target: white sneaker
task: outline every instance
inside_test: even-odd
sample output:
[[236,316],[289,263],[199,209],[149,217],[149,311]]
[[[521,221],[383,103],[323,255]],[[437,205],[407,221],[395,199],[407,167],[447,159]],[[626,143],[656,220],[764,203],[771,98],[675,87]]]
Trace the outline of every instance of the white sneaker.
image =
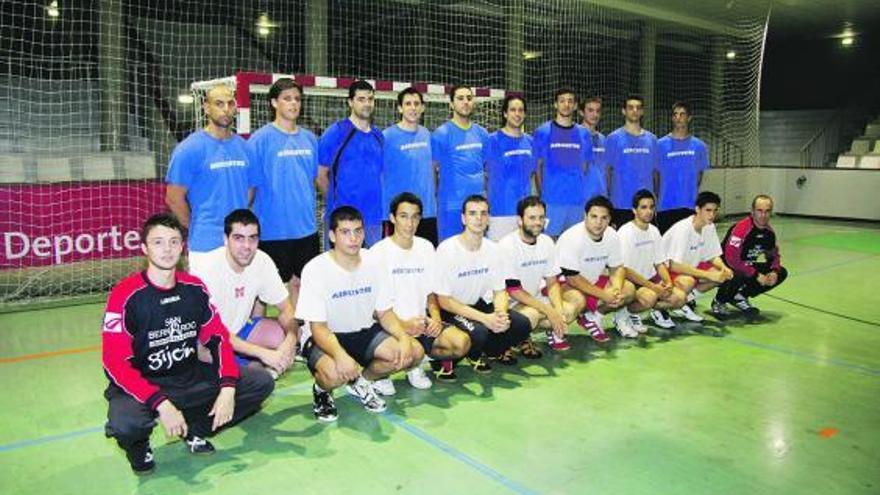
[[679,310],[683,317],[692,322],[703,322],[704,318],[695,312],[689,305],[686,304]]
[[615,313],[614,320],[617,330],[623,338],[636,338],[639,336],[639,332],[634,328],[630,320],[631,314],[624,308]]
[[375,391],[379,394],[385,396],[392,396],[396,394],[396,389],[390,377],[386,377],[372,382],[372,386]]
[[658,327],[668,329],[674,328],[676,325],[668,315],[664,311],[656,310],[651,310],[650,314],[654,322]]
[[632,328],[638,332],[639,334],[643,334],[647,333],[648,329],[646,325],[644,324],[642,319],[639,314],[630,313],[629,317]]
[[409,382],[413,387],[422,390],[431,388],[432,382],[423,369],[421,364],[420,364],[406,372],[406,375]]
[[365,379],[363,376],[359,376],[354,382],[348,384],[346,387],[348,393],[358,398],[366,410],[372,413],[383,413],[387,408],[385,401],[377,395],[370,381]]

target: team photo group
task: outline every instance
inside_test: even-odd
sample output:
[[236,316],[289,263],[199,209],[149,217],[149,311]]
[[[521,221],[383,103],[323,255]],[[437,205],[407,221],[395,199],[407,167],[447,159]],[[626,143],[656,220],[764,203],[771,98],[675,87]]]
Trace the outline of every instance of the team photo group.
[[[332,391],[342,387],[372,413],[386,411],[386,398],[397,393],[392,376],[399,372],[408,386],[428,390],[435,380],[449,382],[476,376],[460,373],[465,365],[477,374],[570,350],[569,333],[574,328],[605,347],[612,327],[621,339],[644,339],[650,324],[668,330],[685,320],[699,326],[707,313],[720,321],[738,314],[752,319],[759,312],[750,299],[781,284],[787,276],[770,223],[774,199],[762,194],[752,199],[750,212],[720,237],[714,224],[723,198],[699,187],[710,160],[706,145],[690,133],[691,106],[681,101],[671,107],[671,131],[661,139],[642,127],[644,98],[631,94],[612,108],[623,115],[624,125],[605,136],[598,130],[606,102],[599,96],[580,98],[569,88],[555,92],[554,117],[528,134],[524,128],[528,107],[524,97],[509,94],[501,104],[498,130],[491,133],[472,119],[477,101],[470,86],[453,86],[448,93],[451,118],[432,131],[421,125],[425,97],[412,87],[397,93],[398,122],[383,130],[374,127],[375,93],[369,82],[358,79],[348,89],[349,116],[330,125],[319,137],[300,125],[304,89],[292,78],[280,78],[270,87],[267,102],[274,119],[245,139],[235,133],[236,102],[233,90],[220,84],[207,91],[203,107],[208,124],[181,141],[172,154],[165,181],[168,211],[146,218],[140,238],[147,268],[120,281],[110,293],[102,325],[103,366],[109,382],[104,394],[109,404],[106,433],[118,443],[136,474],[148,474],[156,468],[149,437],[158,422],[168,437],[180,437],[192,454],[212,454],[211,434],[258,411],[279,378],[300,360],[311,373],[314,418],[331,423],[339,416]],[[700,294],[716,289],[706,312],[696,310]],[[317,220],[318,197],[325,198],[323,222]]]

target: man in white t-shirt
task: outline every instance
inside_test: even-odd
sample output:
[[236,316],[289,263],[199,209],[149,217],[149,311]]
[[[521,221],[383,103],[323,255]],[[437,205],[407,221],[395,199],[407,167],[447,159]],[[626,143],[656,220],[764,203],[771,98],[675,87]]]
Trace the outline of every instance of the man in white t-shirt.
[[596,196],[585,204],[585,220],[567,229],[557,241],[557,261],[566,280],[563,296],[565,300],[585,309],[584,313],[578,317],[578,322],[598,344],[610,341],[602,326],[602,315],[614,311],[614,319],[619,333],[624,336],[638,335],[638,331],[632,327],[626,307],[633,300],[635,289],[632,283],[626,280],[621,248],[616,231],[609,227],[613,207],[608,197]]
[[[721,200],[715,192],[703,191],[697,195],[695,214],[676,223],[663,235],[664,248],[670,263],[670,275],[676,286],[688,294],[688,303],[681,308],[682,315],[692,321],[699,322],[704,319],[694,311],[696,295],[718,286],[733,277],[733,271],[726,266],[721,256],[722,251],[714,222]],[[723,318],[727,313],[726,308],[716,308],[714,304],[712,309],[716,316]]]
[[[281,280],[275,265],[269,256],[258,248],[260,233],[260,224],[254,213],[246,209],[236,209],[224,218],[224,245],[204,254],[198,264],[191,266],[191,272],[204,281],[223,322],[230,331],[231,342],[239,365],[246,366],[262,364],[275,379],[291,366],[295,357],[299,330],[287,289]],[[254,312],[257,301],[277,307],[279,314],[277,320],[260,316],[262,311]]]
[[313,410],[317,419],[324,422],[336,421],[338,413],[331,394],[333,389],[347,383],[348,392],[357,397],[369,412],[380,413],[386,409],[386,404],[374,391],[372,382],[420,362],[423,357],[422,348],[406,332],[393,310],[388,281],[381,264],[368,250],[361,248],[365,235],[363,217],[356,208],[341,205],[329,215],[329,237],[332,249],[310,260],[303,269],[301,289],[296,310],[296,317],[309,323],[311,336],[304,345],[303,355],[315,379],[313,387]]
[[674,286],[666,264],[667,258],[663,245],[662,238],[658,228],[651,224],[655,213],[655,195],[644,188],[635,193],[632,203],[634,219],[621,227],[618,231],[627,279],[637,287],[634,300],[627,308],[630,313],[634,328],[644,327],[639,313],[650,309],[652,318],[657,326],[668,329],[676,327],[665,310],[682,308],[686,300],[686,295],[682,289]]
[[[546,220],[546,206],[538,196],[527,196],[517,203],[517,216],[518,229],[504,236],[498,244],[508,265],[506,284],[508,293],[513,300],[512,309],[528,317],[532,331],[540,326],[545,329],[549,346],[557,352],[570,349],[566,336],[568,326],[583,309],[563,299],[558,277],[561,273],[557,262],[555,245],[552,239],[543,233]],[[527,358],[540,358],[541,354],[529,338],[520,346],[520,354]]]
[[530,330],[528,319],[520,313],[508,311],[509,298],[505,289],[504,264],[496,242],[483,238],[489,222],[489,204],[482,195],[471,195],[465,199],[462,205],[461,221],[464,225],[463,232],[447,239],[437,247],[437,277],[435,290],[441,309],[441,317],[469,334],[472,344],[467,355],[476,373],[487,373],[491,371],[491,366],[486,358],[496,359],[500,364],[513,365],[517,361],[510,349],[528,338]]
[[[426,355],[438,361],[449,361],[463,357],[470,349],[470,338],[468,334],[456,327],[443,323],[440,308],[434,293],[435,269],[435,251],[431,241],[415,236],[421,220],[422,202],[414,193],[404,192],[391,199],[389,216],[393,229],[393,234],[374,245],[370,253],[380,259],[391,285],[392,308],[403,324],[405,331],[420,343]],[[409,383],[420,390],[430,388],[432,383],[422,368],[423,363],[419,362],[406,372]],[[375,382],[376,391],[384,395],[393,395],[396,391],[389,377]],[[449,381],[454,378],[450,370],[438,369],[438,379]]]

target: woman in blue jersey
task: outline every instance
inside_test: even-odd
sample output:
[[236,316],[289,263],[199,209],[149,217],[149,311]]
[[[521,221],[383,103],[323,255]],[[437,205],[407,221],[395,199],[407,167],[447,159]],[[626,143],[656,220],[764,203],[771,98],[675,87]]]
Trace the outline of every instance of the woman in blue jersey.
[[536,162],[533,154],[532,137],[522,130],[526,112],[526,102],[522,97],[509,95],[503,100],[502,109],[503,127],[490,135],[486,163],[488,197],[491,208],[491,215],[488,236],[495,241],[517,228],[517,204],[519,200],[531,194],[532,190],[531,180],[536,171]]

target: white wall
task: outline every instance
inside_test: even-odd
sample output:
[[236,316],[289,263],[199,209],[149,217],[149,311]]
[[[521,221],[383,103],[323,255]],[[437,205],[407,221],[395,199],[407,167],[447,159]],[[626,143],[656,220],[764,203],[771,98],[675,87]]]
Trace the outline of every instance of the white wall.
[[[776,213],[830,217],[849,218],[880,221],[880,171],[851,169],[810,169],[753,167],[749,168],[726,168],[710,169],[705,175],[702,189],[715,191],[722,196],[722,213],[729,214],[748,212],[752,196],[761,193],[768,194],[774,198]],[[800,188],[796,185],[799,177],[807,179]]]

